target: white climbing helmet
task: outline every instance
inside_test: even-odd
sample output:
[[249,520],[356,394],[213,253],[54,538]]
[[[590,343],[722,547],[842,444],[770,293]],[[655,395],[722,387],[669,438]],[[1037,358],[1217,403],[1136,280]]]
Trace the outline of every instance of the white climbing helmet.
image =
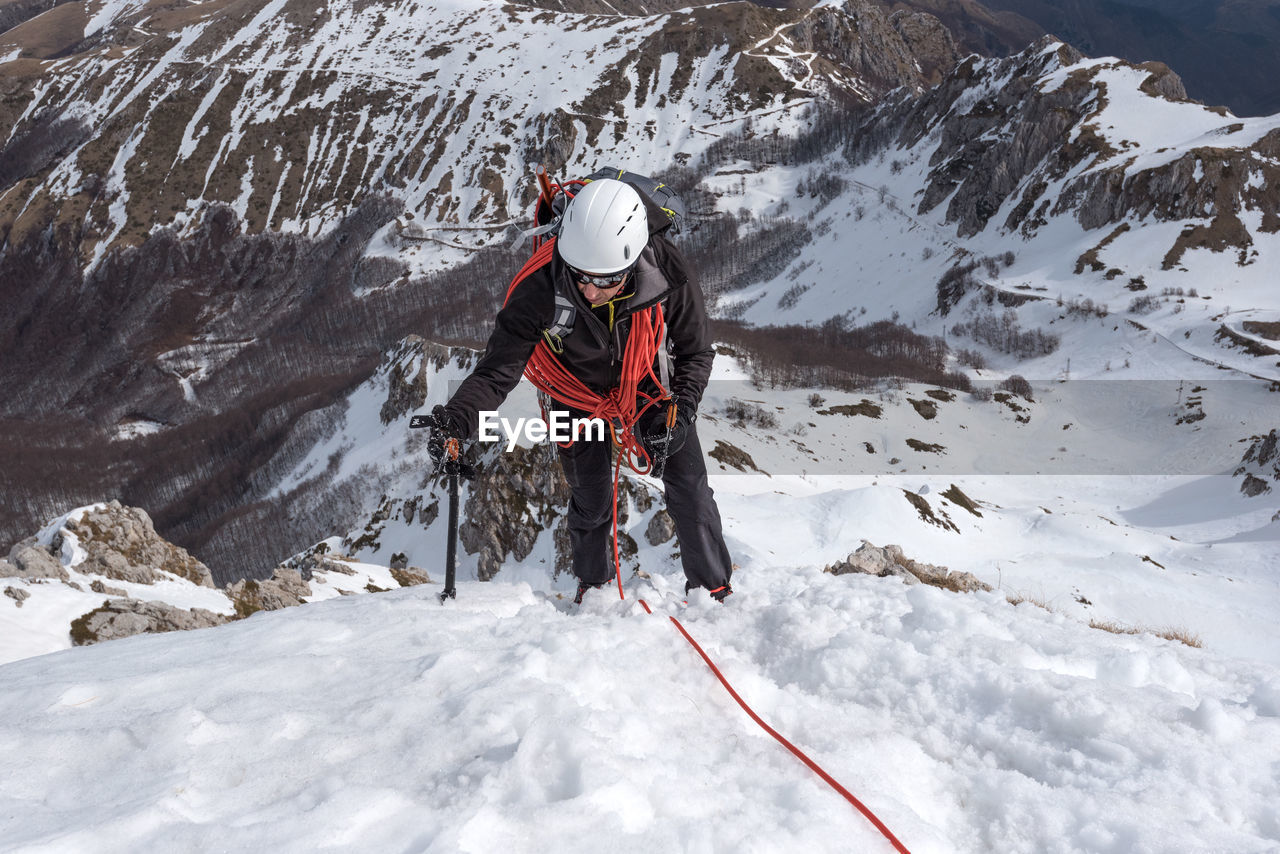
[[559,253],[565,262],[579,271],[594,274],[607,274],[620,272],[633,266],[648,241],[649,233],[646,210],[638,192],[625,182],[611,179],[599,179],[590,182],[580,189],[564,212],[557,241]]

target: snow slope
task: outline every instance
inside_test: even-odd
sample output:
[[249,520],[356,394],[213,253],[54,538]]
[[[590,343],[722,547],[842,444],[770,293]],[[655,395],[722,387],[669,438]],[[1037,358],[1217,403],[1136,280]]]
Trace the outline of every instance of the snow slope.
[[[0,666],[0,747],[9,763],[0,785],[0,834],[7,850],[124,852],[141,850],[558,851],[881,851],[889,848],[867,821],[744,716],[662,614],[673,609],[749,703],[866,803],[915,852],[1274,851],[1280,843],[1275,766],[1280,760],[1280,670],[1145,636],[1115,636],[994,594],[963,595],[866,576],[836,576],[757,565],[735,578],[740,591],[723,607],[699,600],[679,608],[669,574],[635,582],[625,603],[603,593],[572,614],[563,599],[520,582],[461,583],[457,601],[441,607],[431,587],[333,600],[182,635],[143,636]],[[638,596],[654,603],[656,615],[643,614]]]

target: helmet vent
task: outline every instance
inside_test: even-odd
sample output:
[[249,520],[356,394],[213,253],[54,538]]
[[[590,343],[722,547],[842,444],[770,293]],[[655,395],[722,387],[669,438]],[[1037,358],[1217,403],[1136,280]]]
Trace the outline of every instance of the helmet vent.
[[623,252],[625,260],[630,260],[631,250],[629,245],[624,246]]

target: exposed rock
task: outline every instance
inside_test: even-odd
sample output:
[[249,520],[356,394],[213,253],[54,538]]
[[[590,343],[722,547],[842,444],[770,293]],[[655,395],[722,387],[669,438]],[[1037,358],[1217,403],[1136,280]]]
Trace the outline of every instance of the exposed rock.
[[1270,340],[1280,340],[1280,322],[1271,322],[1255,321],[1245,320],[1242,325],[1243,330],[1247,333],[1261,336]]
[[938,411],[936,402],[929,400],[920,400],[908,398],[908,401],[921,417],[927,420],[935,419]]
[[[459,541],[467,554],[478,554],[478,576],[482,581],[492,579],[509,559],[520,561],[527,557],[543,532],[551,530],[556,553],[555,575],[569,571],[571,562],[568,532],[565,521],[570,495],[553,445],[539,444],[528,448],[518,447],[510,453],[494,445],[477,465],[478,474],[464,500],[459,527]],[[654,495],[650,487],[638,478],[621,477],[618,484],[618,526],[625,525],[630,512],[647,512],[654,504]],[[639,546],[625,531],[619,530],[619,551],[626,567],[628,560],[633,563]]]
[[967,0],[881,0],[881,5],[897,10],[923,11],[938,18],[957,45],[957,52],[962,57],[974,52],[984,56],[1005,56],[1017,52],[1044,34],[1045,29],[1026,17],[1009,11],[995,11],[987,5]]
[[5,588],[4,595],[15,600],[15,607],[21,607],[26,599],[30,597],[30,592],[24,589],[10,586]]
[[[905,489],[903,491],[905,497],[917,511],[921,520],[958,534],[959,529],[944,508],[940,507],[935,510],[924,497]],[[915,440],[908,440],[908,444]]]
[[1267,345],[1234,331],[1224,324],[1221,324],[1213,337],[1216,343],[1226,342],[1224,346],[1240,349],[1252,356],[1265,357],[1280,355],[1280,350]]
[[[139,508],[124,507],[116,500],[107,505],[88,511],[77,521],[68,522],[65,530],[74,535],[87,556],[84,562],[77,566],[78,571],[141,584],[152,584],[163,578],[162,572],[184,578],[199,586],[214,587],[211,570],[184,549],[165,540],[158,535],[148,514]],[[60,548],[63,539],[60,533],[54,540],[54,548]]]
[[1280,482],[1280,433],[1273,428],[1267,435],[1256,437],[1242,457],[1241,464],[1234,472],[1235,477],[1244,477],[1239,490],[1248,497],[1254,497],[1271,492],[1271,482]]
[[926,14],[915,15],[904,27],[897,25],[886,11],[862,0],[850,0],[840,8],[830,6],[813,9],[790,30],[789,37],[800,49],[819,53],[824,64],[830,62],[841,72],[861,79],[881,92],[900,86],[918,89],[955,65],[956,53],[954,43],[947,45],[949,38],[937,20]]
[[124,599],[114,599],[106,602],[100,607],[83,615],[72,622],[70,632],[73,645],[81,646],[144,633],[158,633],[209,627],[226,623],[230,618],[204,609],[185,610],[165,603]]
[[646,541],[652,546],[658,546],[672,540],[676,533],[673,519],[666,509],[661,509],[651,518],[645,533]]
[[1187,101],[1187,87],[1182,84],[1182,78],[1175,74],[1173,69],[1161,62],[1145,62],[1138,66],[1144,71],[1150,72],[1151,76],[1142,82],[1142,91],[1168,101]]
[[1240,486],[1240,491],[1247,497],[1256,497],[1263,494],[1271,492],[1271,486],[1264,481],[1251,474],[1246,474]]
[[129,595],[123,590],[105,585],[101,580],[94,580],[90,585],[91,591],[100,594],[121,598],[125,598]]
[[281,569],[297,570],[304,581],[311,581],[315,573],[335,573],[345,575],[355,575],[357,571],[343,561],[342,556],[336,555],[330,555],[327,545],[323,543],[316,547],[286,560],[281,565]]
[[342,561],[337,559],[327,559],[321,558],[314,563],[313,567],[313,571],[320,571],[345,575],[353,575],[357,574],[355,569]]
[[399,345],[386,353],[378,372],[386,376],[388,387],[387,397],[380,409],[379,417],[383,424],[388,424],[425,405],[428,391],[427,375],[429,366],[449,358],[449,348],[427,341],[416,335],[409,335]]
[[403,587],[413,586],[431,583],[431,580],[425,570],[418,567],[396,568],[391,568],[391,574],[396,581]]
[[489,580],[497,574],[509,555],[517,562],[527,557],[542,532],[554,525],[568,503],[569,490],[551,445],[539,444],[529,448],[518,447],[511,453],[492,451],[481,465],[466,500],[459,526],[459,539],[467,554],[479,554],[478,576],[480,580]]
[[227,587],[225,592],[232,600],[238,617],[244,618],[259,611],[270,611],[303,604],[302,596],[311,596],[311,589],[298,570],[277,566],[271,579],[262,581],[251,579],[238,581]]
[[827,415],[838,414],[850,417],[857,415],[879,419],[883,413],[883,407],[867,399],[863,398],[858,404],[848,404],[836,405],[826,409],[822,409],[817,412],[818,415]]
[[936,83],[957,64],[962,57],[950,30],[937,18],[928,13],[899,11],[891,14],[890,21],[916,59],[926,80],[931,83]]
[[730,443],[717,439],[715,447],[706,455],[720,463],[745,472],[749,468],[756,471],[760,471],[749,453]]
[[961,507],[977,517],[982,517],[982,514],[978,508],[978,504],[970,498],[954,484],[951,484],[949,489],[941,493],[942,497]]
[[993,589],[968,572],[953,572],[945,567],[922,563],[906,558],[900,546],[891,544],[880,549],[864,539],[862,545],[844,560],[827,567],[825,571],[836,575],[854,573],[872,574],[881,577],[897,577],[909,584],[922,583],[958,592],[972,592]]
[[38,544],[35,537],[30,537],[16,544],[9,553],[8,561],[0,562],[0,577],[37,578],[46,578],[67,581],[70,576],[59,560],[51,550]]
[[901,578],[908,584],[921,583],[914,574],[907,572],[903,563],[905,559],[899,546],[891,545],[881,549],[864,540],[862,545],[844,560],[827,567],[825,571],[837,575],[852,573],[868,574],[883,577],[895,576]]

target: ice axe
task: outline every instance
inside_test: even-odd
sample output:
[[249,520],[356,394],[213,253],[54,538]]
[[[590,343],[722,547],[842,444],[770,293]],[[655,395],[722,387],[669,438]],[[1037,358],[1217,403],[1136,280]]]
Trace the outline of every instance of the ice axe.
[[[447,599],[456,598],[455,582],[458,520],[459,478],[472,479],[475,474],[474,467],[464,461],[461,455],[461,441],[455,437],[440,439],[438,433],[434,433],[427,449],[439,468],[442,464],[447,477],[449,495],[445,586],[439,597],[443,605]],[[431,416],[414,415],[409,426],[415,428],[427,427],[444,428],[442,407],[436,407]]]

